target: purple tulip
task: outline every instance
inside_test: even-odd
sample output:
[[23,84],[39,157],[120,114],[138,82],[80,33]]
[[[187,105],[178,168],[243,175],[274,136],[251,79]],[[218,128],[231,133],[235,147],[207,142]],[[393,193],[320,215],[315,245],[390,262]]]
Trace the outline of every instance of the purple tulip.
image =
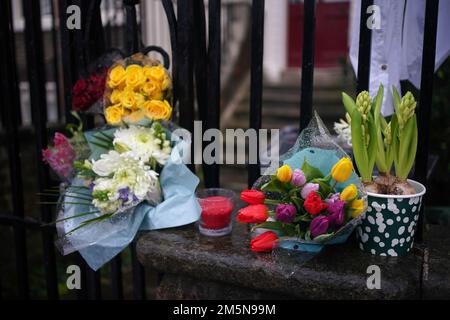
[[318,216],[311,221],[310,228],[311,236],[314,238],[322,234],[326,233],[329,227],[329,218],[325,216]]
[[333,194],[328,198],[325,200],[326,203],[330,205],[338,201],[340,201],[340,194],[338,193],[334,193],[336,194]]
[[306,178],[302,170],[298,169],[295,169],[292,176],[291,180],[291,184],[295,186],[301,186],[305,184],[306,180]]
[[328,206],[327,211],[330,216],[329,217],[330,223],[334,225],[335,226],[339,226],[343,224],[344,220],[344,211],[345,201],[339,200],[334,201],[336,202],[328,202]]
[[314,191],[315,192],[317,192],[319,189],[319,184],[313,183],[306,183],[303,187],[301,191],[301,197],[304,199],[306,199],[309,194]]
[[296,215],[297,211],[295,206],[291,204],[280,204],[276,207],[275,211],[276,215],[276,219],[284,223],[291,223],[294,219]]

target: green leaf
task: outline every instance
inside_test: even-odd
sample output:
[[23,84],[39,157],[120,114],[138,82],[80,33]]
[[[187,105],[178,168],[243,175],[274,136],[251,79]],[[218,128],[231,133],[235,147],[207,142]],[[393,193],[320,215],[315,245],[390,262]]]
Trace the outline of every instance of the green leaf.
[[372,172],[369,172],[369,161],[367,151],[364,140],[362,130],[362,121],[360,113],[355,109],[350,117],[352,118],[351,125],[352,144],[355,161],[361,175],[364,181],[368,182],[372,181]]
[[278,221],[267,221],[253,227],[252,230],[254,230],[260,228],[270,229],[273,230],[282,231],[283,227],[282,228],[282,223]]
[[330,233],[319,235],[312,240],[316,241],[321,242],[326,240],[334,236],[334,232]]
[[296,207],[298,212],[299,211],[300,211],[303,206],[303,202],[305,201],[301,198],[297,196],[291,196],[290,199]]
[[324,198],[328,197],[329,194],[333,192],[333,188],[330,186],[328,178],[316,178],[311,181],[312,183],[316,183],[319,184],[319,188],[320,192]]
[[305,240],[311,240],[311,234],[310,230],[307,230],[305,234]]
[[289,185],[278,180],[276,176],[272,176],[270,181],[263,185],[261,188],[262,191],[271,192],[277,192],[281,193],[288,192],[290,189]]
[[307,181],[318,178],[323,178],[324,176],[320,170],[318,168],[314,167],[308,163],[309,162],[305,159],[301,168],[301,169],[305,175]]
[[352,115],[353,111],[354,110],[356,109],[356,105],[354,100],[348,95],[346,93],[342,92],[342,101],[346,110],[350,116]]

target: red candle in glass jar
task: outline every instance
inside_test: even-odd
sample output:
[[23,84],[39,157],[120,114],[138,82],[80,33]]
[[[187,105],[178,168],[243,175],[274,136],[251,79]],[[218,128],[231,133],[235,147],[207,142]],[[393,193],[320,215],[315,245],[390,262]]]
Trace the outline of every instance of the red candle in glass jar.
[[196,193],[201,209],[201,214],[199,224],[199,230],[203,235],[210,236],[222,236],[230,233],[232,228],[231,217],[234,207],[234,201],[235,195],[233,191],[220,188],[210,188],[201,190]]
[[221,196],[211,196],[203,199],[199,199],[200,204],[202,209],[201,216],[201,224],[203,228],[212,229],[221,229],[227,227],[230,223],[231,216],[233,209],[233,203],[228,198]]

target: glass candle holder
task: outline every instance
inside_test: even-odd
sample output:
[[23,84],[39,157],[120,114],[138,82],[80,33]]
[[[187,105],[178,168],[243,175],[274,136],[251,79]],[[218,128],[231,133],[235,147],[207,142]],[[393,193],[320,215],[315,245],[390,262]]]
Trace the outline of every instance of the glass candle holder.
[[201,234],[208,236],[221,236],[229,234],[232,230],[231,217],[235,203],[235,193],[231,190],[219,188],[211,188],[198,191],[196,194],[202,210],[198,226]]

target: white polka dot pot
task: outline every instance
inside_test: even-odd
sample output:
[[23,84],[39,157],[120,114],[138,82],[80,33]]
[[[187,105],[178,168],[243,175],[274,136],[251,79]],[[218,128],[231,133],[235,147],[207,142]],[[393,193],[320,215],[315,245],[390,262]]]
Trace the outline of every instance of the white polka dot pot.
[[386,256],[402,256],[407,254],[411,249],[413,245],[416,228],[419,217],[419,213],[423,195],[425,194],[426,188],[421,184],[412,180],[407,181],[416,189],[417,193],[413,195],[398,196],[394,195],[384,195],[367,192],[368,198],[368,208],[362,217],[361,222],[357,227],[356,231],[360,249],[375,255]]

